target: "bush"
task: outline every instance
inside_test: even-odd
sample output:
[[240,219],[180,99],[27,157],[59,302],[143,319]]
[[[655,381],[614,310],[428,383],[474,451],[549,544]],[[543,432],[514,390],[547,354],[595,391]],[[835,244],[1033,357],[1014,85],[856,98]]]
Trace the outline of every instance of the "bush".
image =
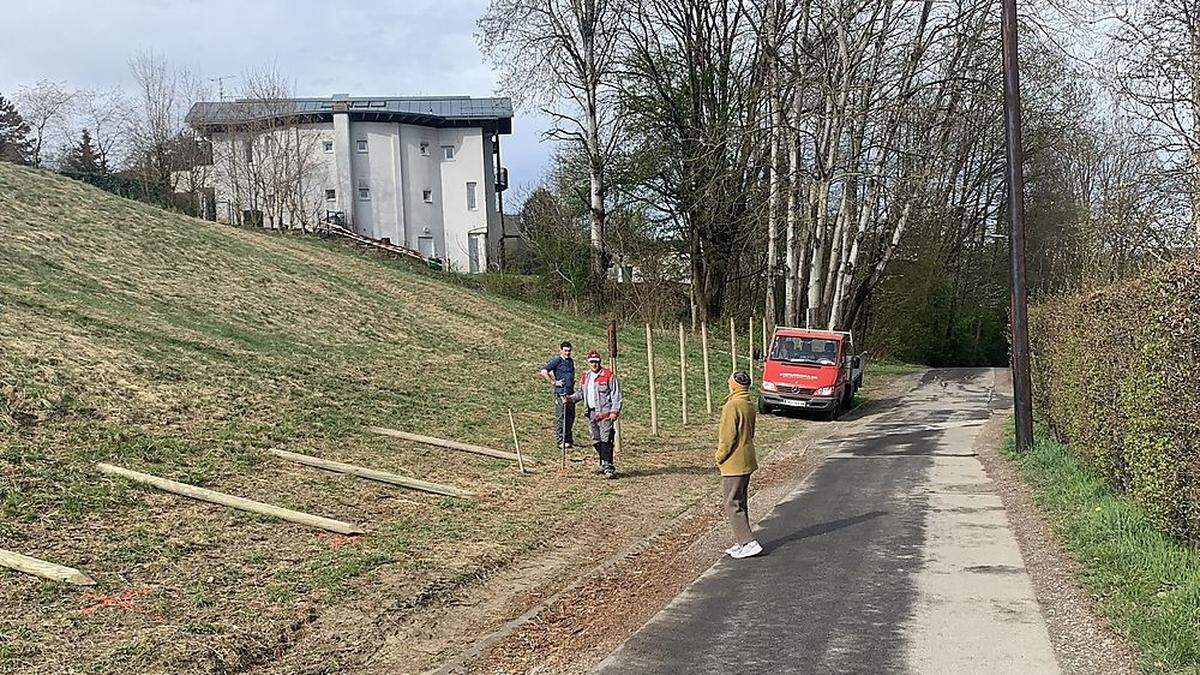
[[1200,543],[1200,293],[1200,258],[1189,258],[1161,266],[1134,280],[1075,296],[1061,298],[1036,306],[1030,315],[1035,406],[1057,436],[1084,454],[1115,488],[1133,497],[1162,529],[1193,545]]

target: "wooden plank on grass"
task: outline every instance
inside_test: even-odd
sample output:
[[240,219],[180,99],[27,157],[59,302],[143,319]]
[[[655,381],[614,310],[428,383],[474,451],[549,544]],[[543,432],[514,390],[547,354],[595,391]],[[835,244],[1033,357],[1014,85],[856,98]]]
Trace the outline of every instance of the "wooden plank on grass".
[[[518,459],[515,454],[483,446],[465,443],[380,427],[369,427],[369,431],[374,433],[393,437],[433,446],[456,450],[514,461]],[[528,464],[536,463],[531,458],[525,457],[524,462]]]
[[358,526],[341,521],[313,515],[206,489],[103,463],[98,463],[97,467],[102,473],[121,476],[135,482],[151,486],[167,492],[254,513],[275,517],[286,521],[348,535],[365,533]]
[[271,453],[280,458],[300,464],[314,467],[334,472],[352,475],[362,478],[427,492],[461,498],[474,498],[474,493],[456,488],[344,463],[272,448]]
[[0,548],[0,566],[54,581],[66,582],[75,585],[88,586],[95,585],[95,581],[86,575],[73,568],[63,566]]

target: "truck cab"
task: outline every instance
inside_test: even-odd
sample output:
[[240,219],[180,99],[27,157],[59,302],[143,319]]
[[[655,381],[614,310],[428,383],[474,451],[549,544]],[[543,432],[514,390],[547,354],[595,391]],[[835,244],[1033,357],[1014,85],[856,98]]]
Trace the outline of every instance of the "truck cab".
[[854,394],[862,384],[863,356],[854,354],[852,336],[850,332],[779,327],[775,330],[765,362],[760,388],[759,411],[766,414],[784,408],[805,411],[809,410],[822,413],[830,419],[851,407]]

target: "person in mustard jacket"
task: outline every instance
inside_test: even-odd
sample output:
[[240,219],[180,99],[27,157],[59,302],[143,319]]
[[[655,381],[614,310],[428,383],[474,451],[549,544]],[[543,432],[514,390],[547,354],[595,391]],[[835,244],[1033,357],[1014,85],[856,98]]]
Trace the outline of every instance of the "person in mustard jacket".
[[757,468],[754,440],[756,416],[756,408],[749,391],[751,380],[750,375],[743,371],[735,371],[728,380],[729,394],[722,407],[718,435],[718,444],[713,456],[722,476],[725,512],[733,532],[735,543],[725,552],[732,557],[740,559],[757,555],[762,552],[762,547],[753,537],[748,520],[748,488],[751,475]]

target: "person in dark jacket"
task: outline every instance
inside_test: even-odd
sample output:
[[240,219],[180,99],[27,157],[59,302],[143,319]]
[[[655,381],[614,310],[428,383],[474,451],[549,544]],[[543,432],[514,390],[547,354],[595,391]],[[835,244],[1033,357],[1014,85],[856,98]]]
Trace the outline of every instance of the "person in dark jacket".
[[722,408],[719,426],[717,447],[714,453],[715,462],[721,474],[726,516],[733,532],[735,543],[725,552],[734,558],[745,558],[762,553],[762,547],[753,536],[749,523],[748,512],[748,488],[751,475],[758,467],[754,445],[756,417],[756,408],[749,391],[751,380],[750,375],[743,371],[735,371],[728,380],[729,394]]
[[555,403],[555,434],[557,447],[564,450],[573,447],[573,426],[575,414],[574,406],[567,402],[564,398],[574,393],[574,362],[572,358],[572,346],[570,342],[565,341],[560,344],[560,353],[550,360],[540,372],[541,377],[552,387]]

